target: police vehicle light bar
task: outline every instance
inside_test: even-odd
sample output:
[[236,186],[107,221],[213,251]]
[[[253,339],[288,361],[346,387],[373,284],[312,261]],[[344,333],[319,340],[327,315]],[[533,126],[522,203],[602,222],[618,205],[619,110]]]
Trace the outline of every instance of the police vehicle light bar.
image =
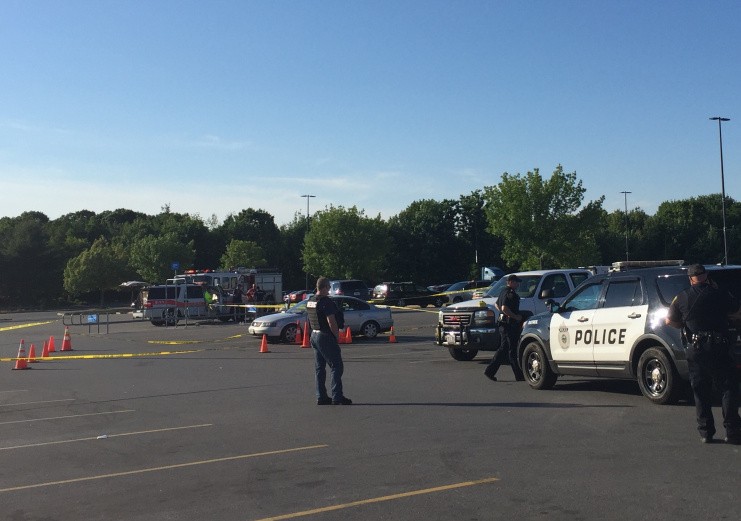
[[676,266],[684,266],[684,260],[658,260],[656,261],[622,261],[614,262],[612,265],[611,271],[624,271],[629,269],[653,267]]

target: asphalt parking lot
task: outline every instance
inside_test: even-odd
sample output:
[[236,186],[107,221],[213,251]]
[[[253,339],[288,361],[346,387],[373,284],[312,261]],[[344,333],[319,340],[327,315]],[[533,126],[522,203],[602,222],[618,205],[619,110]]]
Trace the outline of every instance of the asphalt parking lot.
[[11,370],[21,339],[37,348],[52,334],[58,351],[65,328],[56,313],[3,315],[0,326],[0,517],[9,520],[111,520],[211,519],[228,520],[305,519],[318,520],[365,519],[427,520],[432,519],[738,519],[740,508],[741,458],[738,446],[700,444],[694,426],[694,408],[688,404],[660,407],[647,402],[633,382],[562,379],[552,391],[532,391],[503,367],[499,383],[483,377],[485,355],[470,362],[456,362],[432,342],[435,312],[424,312],[408,310],[394,312],[396,343],[388,343],[388,334],[343,346],[346,394],[356,402],[351,406],[315,406],[312,351],[295,345],[270,344],[268,353],[259,353],[260,338],[248,336],[245,325],[219,323],[160,328],[141,322],[112,323],[107,334],[80,325],[69,328],[73,352],[58,353],[26,370]]

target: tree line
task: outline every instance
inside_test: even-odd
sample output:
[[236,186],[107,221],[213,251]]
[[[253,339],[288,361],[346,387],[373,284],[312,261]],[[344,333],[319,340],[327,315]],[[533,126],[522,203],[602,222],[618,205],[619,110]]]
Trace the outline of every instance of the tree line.
[[[278,227],[269,211],[249,208],[228,216],[220,224],[216,218],[171,212],[167,205],[156,216],[125,209],[96,213],[85,209],[51,220],[38,210],[0,219],[0,309],[62,306],[80,302],[103,303],[103,298],[122,300],[120,284],[128,279],[160,283],[173,276],[172,263],[177,262],[181,271],[188,268],[273,267],[282,272],[285,291],[311,286],[317,276],[364,279],[370,285],[383,281],[414,281],[426,285],[478,278],[481,267],[496,265],[507,271],[610,264],[619,260],[683,259],[688,262],[721,263],[724,256],[721,195],[713,194],[662,203],[653,216],[640,209],[608,212],[601,207],[605,198],[584,202],[585,189],[575,172],[568,173],[559,165],[547,179],[536,169],[525,174],[503,174],[499,183],[453,199],[415,201],[390,219],[369,216],[356,207],[328,206],[309,217],[296,213],[292,221]],[[726,231],[730,263],[737,262],[741,219],[741,204],[726,196]]]

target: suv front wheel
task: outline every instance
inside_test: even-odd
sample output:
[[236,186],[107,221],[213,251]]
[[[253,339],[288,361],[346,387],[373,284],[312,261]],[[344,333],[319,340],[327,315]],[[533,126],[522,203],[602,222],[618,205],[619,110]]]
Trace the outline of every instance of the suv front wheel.
[[639,359],[637,369],[638,384],[643,395],[656,404],[660,405],[676,403],[682,391],[679,378],[669,357],[660,348],[648,348]]
[[530,342],[525,348],[522,357],[522,367],[523,373],[527,382],[531,388],[541,390],[551,389],[555,385],[558,375],[552,371],[549,365],[543,348],[536,342]]

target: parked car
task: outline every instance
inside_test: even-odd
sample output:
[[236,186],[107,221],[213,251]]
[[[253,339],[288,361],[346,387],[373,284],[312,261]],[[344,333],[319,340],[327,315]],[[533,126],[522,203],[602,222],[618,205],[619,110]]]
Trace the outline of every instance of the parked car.
[[455,303],[471,300],[473,297],[473,290],[489,286],[492,282],[489,280],[471,280],[467,281],[461,281],[453,284],[447,288],[444,293],[448,294],[448,298],[450,302]]
[[288,293],[284,296],[284,301],[288,307],[289,307],[306,299],[313,295],[313,291],[309,290],[296,290]]
[[[344,313],[345,326],[351,328],[353,336],[361,335],[367,338],[374,338],[380,333],[389,331],[393,325],[391,310],[385,307],[380,307],[357,298],[346,296],[329,296]],[[251,323],[248,329],[249,333],[256,336],[266,335],[270,341],[278,340],[290,343],[294,343],[299,332],[299,324],[302,332],[307,319],[306,314],[306,304],[309,300],[305,300],[282,312],[264,316],[256,319]]]
[[450,283],[447,283],[443,284],[439,284],[427,286],[428,289],[437,293],[443,292],[452,284]]
[[330,280],[330,288],[329,295],[343,295],[352,296],[364,300],[368,300],[370,296],[370,290],[366,283],[361,280],[350,279],[346,280]]
[[421,307],[426,307],[431,304],[436,307],[440,307],[448,301],[447,296],[439,294],[423,286],[418,285],[411,282],[386,282],[375,286],[373,293],[373,301],[377,303],[402,307],[409,305],[418,305]]

